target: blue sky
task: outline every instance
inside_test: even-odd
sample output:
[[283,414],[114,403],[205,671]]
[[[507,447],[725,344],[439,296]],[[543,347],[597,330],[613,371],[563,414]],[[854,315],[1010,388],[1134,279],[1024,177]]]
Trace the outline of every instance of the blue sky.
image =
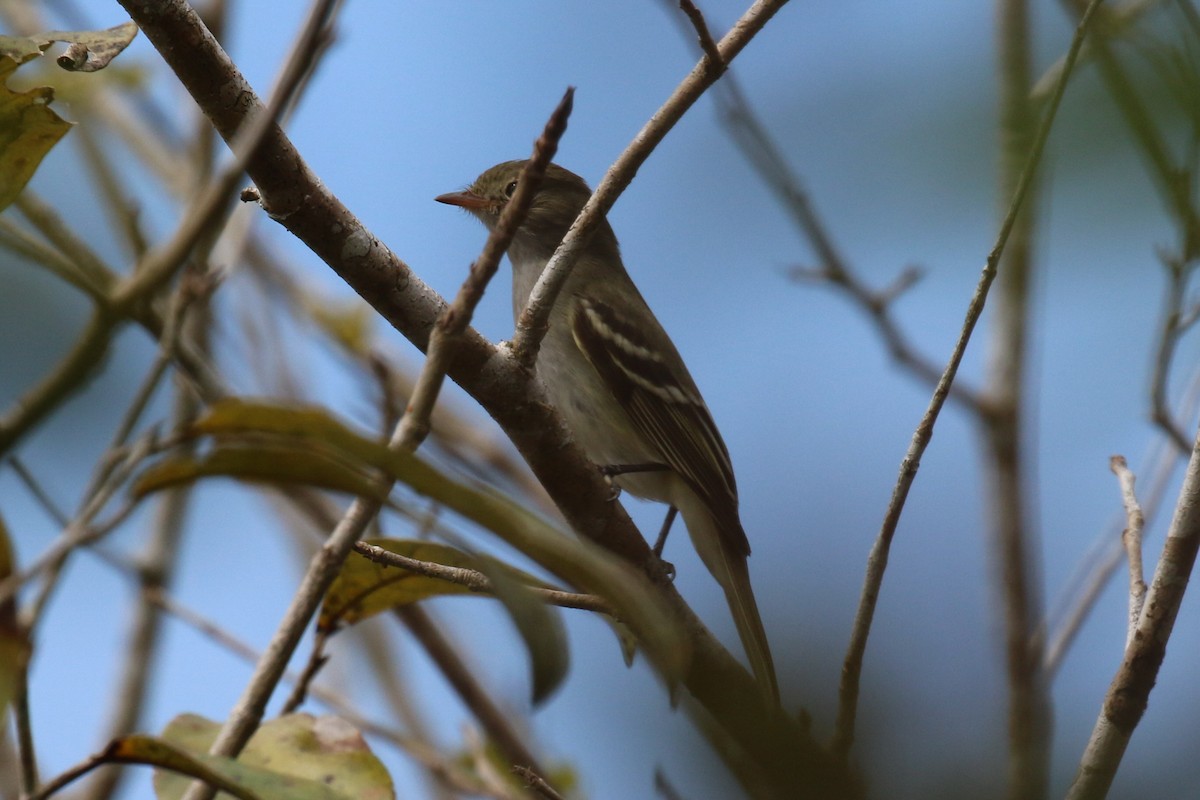
[[[789,703],[810,709],[818,732],[829,733],[842,655],[869,548],[929,389],[894,366],[862,314],[828,289],[790,283],[787,268],[813,264],[813,254],[722,132],[708,100],[702,100],[652,156],[610,215],[630,271],[686,358],[727,440],[738,475],[755,583]],[[575,110],[557,160],[593,184],[695,62],[688,44],[661,3],[353,3],[342,12],[337,37],[288,129],[310,166],[394,251],[443,294],[453,294],[485,237],[478,223],[431,198],[460,187],[495,162],[524,156],[566,86],[577,86]],[[918,347],[939,365],[947,357],[996,229],[993,20],[989,5],[946,1],[881,5],[856,1],[833,4],[790,3],[737,60],[733,70],[799,173],[847,259],[875,286],[914,263],[926,276],[896,304],[896,315]],[[1044,596],[1052,602],[1120,508],[1108,456],[1124,452],[1136,470],[1157,434],[1147,421],[1149,354],[1163,283],[1154,248],[1174,240],[1151,186],[1089,70],[1070,93],[1048,157],[1031,328],[1032,491]],[[995,587],[986,541],[977,431],[965,413],[951,407],[942,418],[899,530],[864,671],[861,761],[871,784],[897,798],[925,796],[951,775],[994,786],[1003,776],[1004,690]],[[731,791],[711,757],[640,666],[626,672],[603,625],[568,613],[575,668],[564,691],[533,716],[534,733],[552,756],[575,764],[589,797],[650,797],[653,768],[661,764],[687,797],[713,797]],[[77,559],[38,644],[34,696],[47,721],[39,733],[48,775],[91,753],[121,632],[128,587],[94,559]],[[197,494],[177,594],[260,647],[271,633],[296,581],[296,564],[253,492],[212,485]],[[1164,763],[1184,795],[1200,787],[1191,759],[1197,692],[1188,672],[1197,646],[1196,603],[1188,601],[1150,706],[1113,795],[1128,797]],[[1055,792],[1065,789],[1120,657],[1126,613],[1119,579],[1104,596],[1055,682]],[[150,343],[130,331],[103,377],[21,450],[69,506],[109,428],[81,434],[70,422],[73,411],[113,421]],[[244,685],[248,669],[181,625],[171,625],[148,728],[186,710],[222,718]],[[499,612],[480,601],[455,599],[438,605],[464,640],[474,643],[497,695],[521,708],[528,693],[522,652]],[[264,95],[303,14],[303,4],[240,3],[228,49]],[[44,337],[48,349],[65,343],[78,324],[78,307],[21,266],[0,262],[20,290],[0,300],[3,338]],[[719,592],[681,535],[668,546],[682,592],[731,647],[737,641]],[[6,470],[0,473],[0,499],[23,558],[35,555],[55,532]],[[403,653],[446,740],[457,737],[462,713],[418,654]],[[262,218],[298,271],[335,301],[351,296],[326,267]],[[1035,9],[1038,72],[1065,51],[1070,33],[1056,4]],[[317,360],[304,388],[349,415],[363,406],[335,369]],[[477,327],[493,340],[512,333],[506,269],[478,312]],[[5,405],[50,362],[16,360],[0,391]],[[34,185],[50,195],[71,170],[70,156],[54,154]],[[964,366],[964,379],[978,386],[988,330],[986,317]],[[744,10],[734,2],[704,3],[713,31],[721,31]],[[32,297],[56,310],[53,325],[19,316]],[[662,509],[632,500],[630,510],[651,531]],[[116,4],[88,9],[98,26],[124,20]],[[144,37],[122,59],[158,64]],[[1185,377],[1197,346],[1185,339],[1177,372]],[[417,351],[381,326],[381,333],[415,364]],[[179,88],[163,78],[159,89],[186,110]],[[142,532],[130,529],[112,545],[137,548]],[[1146,554],[1150,569],[1164,525],[1160,519]],[[165,227],[174,222],[169,208],[148,211]]]

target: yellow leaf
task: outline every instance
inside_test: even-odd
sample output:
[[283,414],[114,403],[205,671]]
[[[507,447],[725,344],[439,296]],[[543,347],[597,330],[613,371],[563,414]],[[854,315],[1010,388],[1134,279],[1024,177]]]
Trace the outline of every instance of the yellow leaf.
[[[380,564],[357,553],[351,553],[326,595],[318,619],[318,630],[328,631],[340,625],[351,625],[386,610],[410,604],[433,596],[471,593],[470,589],[462,584],[423,575],[400,568]],[[472,556],[448,545],[411,540],[373,539],[369,543],[408,558],[450,566],[477,569],[476,561]]]
[[47,153],[72,126],[48,107],[55,94],[50,87],[37,87],[21,93],[7,87],[7,79],[19,66],[40,55],[54,41],[71,42],[67,52],[57,60],[61,67],[74,71],[92,71],[103,68],[132,40],[138,28],[130,22],[104,31],[51,32],[29,37],[0,36],[0,211],[11,204],[26,185]]
[[[208,764],[217,763],[224,770],[232,763],[239,771],[239,782],[266,798],[283,797],[296,800],[346,798],[357,800],[394,800],[394,786],[386,769],[353,726],[338,717],[291,714],[268,721],[257,730],[236,762],[207,755],[221,725],[194,714],[183,714],[171,721],[161,736],[164,742]],[[178,797],[189,783],[178,775],[156,774],[155,787],[160,800]]]

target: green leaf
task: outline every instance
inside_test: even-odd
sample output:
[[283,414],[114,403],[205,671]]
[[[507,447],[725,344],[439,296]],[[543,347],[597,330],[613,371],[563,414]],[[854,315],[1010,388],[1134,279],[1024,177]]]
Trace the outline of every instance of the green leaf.
[[[390,776],[353,726],[338,717],[293,714],[268,721],[259,728],[236,761],[207,754],[221,726],[198,715],[184,714],[169,722],[160,742],[264,798],[286,797],[290,800],[393,800],[395,793]],[[189,779],[176,774],[160,772],[155,776],[155,790],[160,800],[179,798],[190,783]]]
[[286,443],[266,442],[249,447],[222,447],[202,457],[183,456],[166,459],[143,472],[131,488],[138,499],[150,493],[193,481],[203,477],[220,476],[255,482],[276,482],[318,486],[359,496],[382,498],[377,483],[361,470],[332,454],[318,450],[298,448]]
[[503,604],[524,642],[530,657],[532,696],[532,702],[535,707],[549,698],[565,679],[569,670],[569,652],[565,629],[557,609],[549,605],[530,591],[528,585],[516,579],[497,562],[482,558],[479,568],[491,581],[495,595]]

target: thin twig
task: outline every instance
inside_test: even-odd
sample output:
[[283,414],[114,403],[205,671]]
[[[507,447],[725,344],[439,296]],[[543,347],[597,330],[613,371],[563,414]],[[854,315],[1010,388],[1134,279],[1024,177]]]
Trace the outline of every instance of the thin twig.
[[1110,462],[1111,471],[1118,477],[1127,523],[1122,535],[1122,542],[1127,555],[1129,570],[1129,604],[1126,649],[1131,645],[1138,620],[1141,616],[1147,590],[1143,572],[1142,541],[1145,518],[1135,492],[1135,477],[1123,456],[1115,455]]
[[931,440],[935,423],[943,407],[976,324],[981,314],[1000,259],[1039,164],[1053,123],[1093,13],[1102,0],[1092,0],[1087,11],[1077,27],[1067,57],[1066,68],[1046,113],[995,243],[970,301],[959,337],[901,464],[898,478],[882,522],[881,529],[869,555],[861,596],[843,666],[839,695],[839,707],[832,748],[836,755],[846,758],[853,743],[863,658],[893,538],[909,492],[915,479],[921,459]]
[[724,60],[702,13],[692,0],[679,0],[679,6],[686,16],[697,34],[697,44],[708,61],[709,69],[717,77],[727,69],[727,64]]
[[[418,560],[385,549],[360,540],[353,548],[356,552],[374,562],[410,571],[414,573],[442,580],[466,587],[472,591],[485,594],[495,594],[494,586],[488,577],[477,570]],[[614,616],[609,602],[598,596],[528,585],[527,590],[547,604],[560,607],[591,611]]]
[[24,226],[19,224],[12,218],[6,215],[0,217],[0,246],[43,267],[53,275],[86,294],[94,302],[101,302],[106,296],[105,292],[94,284],[75,264],[72,260],[58,250],[36,236]]
[[291,693],[281,708],[280,715],[291,714],[304,704],[311,685],[329,659],[325,649],[328,640],[329,632],[325,630],[318,630],[315,635],[309,658],[304,668],[296,681]]
[[565,800],[564,796],[557,791],[541,776],[527,767],[517,766],[513,768],[513,772],[525,782],[525,786],[546,800]]
[[67,515],[50,496],[46,490],[18,456],[13,455],[8,458],[9,464],[37,502],[55,523],[60,527],[64,527],[71,521]]
[[[571,268],[597,226],[632,180],[638,169],[683,115],[723,73],[711,68],[709,57],[705,55],[609,168],[542,272],[518,321],[511,348],[514,359],[529,370],[535,362],[542,338],[547,330],[550,311],[569,274]],[[729,64],[754,36],[784,4],[787,0],[757,0],[717,45],[719,64]]]
[[[104,740],[112,740],[136,731],[141,721],[155,663],[159,655],[163,624],[161,610],[148,597],[169,590],[178,562],[179,546],[193,492],[191,486],[169,489],[159,500],[155,508],[150,536],[137,565],[138,594],[135,600],[128,643],[116,686],[112,692],[114,711],[109,715]],[[207,352],[209,316],[207,308],[191,309],[192,283],[186,276],[172,296],[172,313],[150,373],[118,427],[111,449],[123,446],[164,370],[175,339],[186,327],[201,351]],[[181,429],[195,417],[201,407],[186,381],[180,376],[175,382],[172,415],[174,428]],[[83,793],[84,800],[106,800],[118,793],[127,771],[120,769],[101,769]],[[181,453],[195,452],[196,442],[184,442]]]
[[400,424],[401,440],[406,449],[415,450],[429,433],[431,415],[449,364],[453,358],[458,340],[469,327],[474,311],[513,237],[520,227],[544,177],[545,170],[557,151],[558,141],[565,132],[573,104],[574,87],[569,87],[548,120],[540,137],[536,140],[532,155],[522,170],[515,192],[505,207],[496,226],[489,235],[479,258],[472,264],[467,277],[452,303],[443,311],[431,333],[425,363],[413,388],[406,413]]

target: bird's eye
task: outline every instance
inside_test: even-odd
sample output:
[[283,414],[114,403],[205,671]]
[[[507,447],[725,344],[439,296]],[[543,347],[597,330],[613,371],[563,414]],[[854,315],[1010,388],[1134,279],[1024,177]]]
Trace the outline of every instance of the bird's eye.
[[504,189],[504,193],[507,198],[511,198],[513,195],[517,186],[517,181],[514,180],[507,184]]

